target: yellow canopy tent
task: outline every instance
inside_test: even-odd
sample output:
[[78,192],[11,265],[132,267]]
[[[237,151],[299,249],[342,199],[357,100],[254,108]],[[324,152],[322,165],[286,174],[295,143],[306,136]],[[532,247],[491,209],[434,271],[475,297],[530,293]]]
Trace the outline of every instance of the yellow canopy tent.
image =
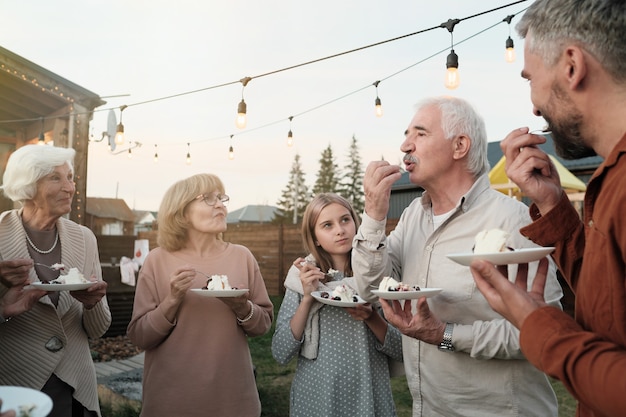
[[[492,188],[502,192],[507,195],[521,199],[521,193],[519,187],[506,176],[505,167],[506,158],[503,156],[489,173],[489,177]],[[568,170],[553,156],[549,155],[558,172],[562,186],[572,201],[581,201],[587,186]]]

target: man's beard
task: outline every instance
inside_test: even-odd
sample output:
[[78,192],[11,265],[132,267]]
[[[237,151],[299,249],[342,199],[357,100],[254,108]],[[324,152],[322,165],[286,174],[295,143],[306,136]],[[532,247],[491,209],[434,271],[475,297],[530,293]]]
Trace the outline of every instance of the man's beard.
[[[585,141],[581,134],[580,128],[583,118],[581,113],[575,107],[561,88],[555,82],[552,86],[552,97],[547,106],[547,111],[542,113],[552,133],[552,137],[557,155],[565,159],[578,159],[596,155],[595,151],[584,143]],[[566,114],[563,118],[559,119],[548,116],[549,113],[554,116],[557,114]]]

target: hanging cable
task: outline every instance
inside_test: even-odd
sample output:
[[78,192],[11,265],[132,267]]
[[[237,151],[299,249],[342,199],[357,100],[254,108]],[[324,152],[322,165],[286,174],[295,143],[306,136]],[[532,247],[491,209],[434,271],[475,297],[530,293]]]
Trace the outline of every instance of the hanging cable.
[[377,117],[382,117],[383,115],[383,111],[381,101],[378,95],[378,86],[380,82],[380,80],[373,82],[373,84],[375,87],[376,91],[375,108],[375,113]]
[[449,31],[451,38],[451,51],[447,57],[446,64],[446,75],[444,84],[446,88],[451,89],[456,89],[459,85],[459,78],[458,69],[459,65],[458,60],[458,56],[455,52],[454,49],[453,32],[455,25],[461,21],[458,19],[449,19],[448,21],[441,24],[440,27],[445,27]]
[[505,61],[508,63],[513,63],[516,58],[513,39],[511,37],[511,28],[510,24],[512,19],[515,15],[509,15],[502,21],[508,23],[509,35],[505,43]]
[[287,145],[288,147],[292,147],[293,145],[293,135],[291,125],[293,117],[294,116],[290,116],[289,118],[290,126],[287,137]]
[[38,145],[45,145],[44,125],[44,118],[42,117],[40,118],[41,122],[41,129],[38,140]]
[[117,126],[115,137],[115,144],[118,145],[122,145],[124,142],[124,126],[122,122],[123,111],[129,106],[123,104],[120,108],[120,121],[118,125]]
[[233,136],[231,133],[230,138],[230,145],[228,154],[228,158],[229,160],[233,160],[234,158],[234,149],[232,145],[232,142]]
[[238,111],[236,121],[236,127],[240,129],[244,129],[247,124],[247,106],[244,100],[244,90],[247,84],[251,79],[249,76],[244,78],[239,81],[242,83],[242,97],[241,101],[238,105]]

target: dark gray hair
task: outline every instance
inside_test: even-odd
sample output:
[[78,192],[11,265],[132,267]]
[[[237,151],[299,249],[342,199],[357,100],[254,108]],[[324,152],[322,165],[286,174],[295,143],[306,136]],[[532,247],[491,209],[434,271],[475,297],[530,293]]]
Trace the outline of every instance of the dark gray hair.
[[541,56],[548,67],[555,64],[567,43],[575,43],[592,55],[618,83],[626,82],[626,48],[623,44],[626,40],[626,2],[622,0],[536,0],[526,11],[516,26],[517,31],[522,38],[526,38],[527,46],[530,51]]
[[42,178],[52,173],[56,167],[67,164],[73,174],[73,162],[75,155],[75,150],[71,148],[64,148],[46,145],[25,145],[13,152],[9,158],[7,164],[3,177],[3,183],[1,187],[6,197],[14,201],[21,202],[35,198],[37,188],[37,182]]

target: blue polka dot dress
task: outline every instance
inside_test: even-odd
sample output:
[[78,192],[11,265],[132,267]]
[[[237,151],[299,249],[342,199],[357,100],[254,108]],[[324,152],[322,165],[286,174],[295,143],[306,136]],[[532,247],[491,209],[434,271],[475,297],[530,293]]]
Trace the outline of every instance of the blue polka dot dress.
[[391,390],[388,362],[389,356],[400,361],[402,357],[401,336],[398,330],[390,325],[387,331],[385,341],[382,346],[364,322],[355,320],[342,308],[326,305],[319,310],[320,333],[318,354],[316,360],[310,360],[298,354],[303,341],[294,339],[290,326],[290,322],[302,298],[301,294],[287,290],[277,318],[276,329],[272,342],[272,354],[279,363],[285,364],[297,356],[297,366],[290,393],[290,417],[373,416],[397,416]]

